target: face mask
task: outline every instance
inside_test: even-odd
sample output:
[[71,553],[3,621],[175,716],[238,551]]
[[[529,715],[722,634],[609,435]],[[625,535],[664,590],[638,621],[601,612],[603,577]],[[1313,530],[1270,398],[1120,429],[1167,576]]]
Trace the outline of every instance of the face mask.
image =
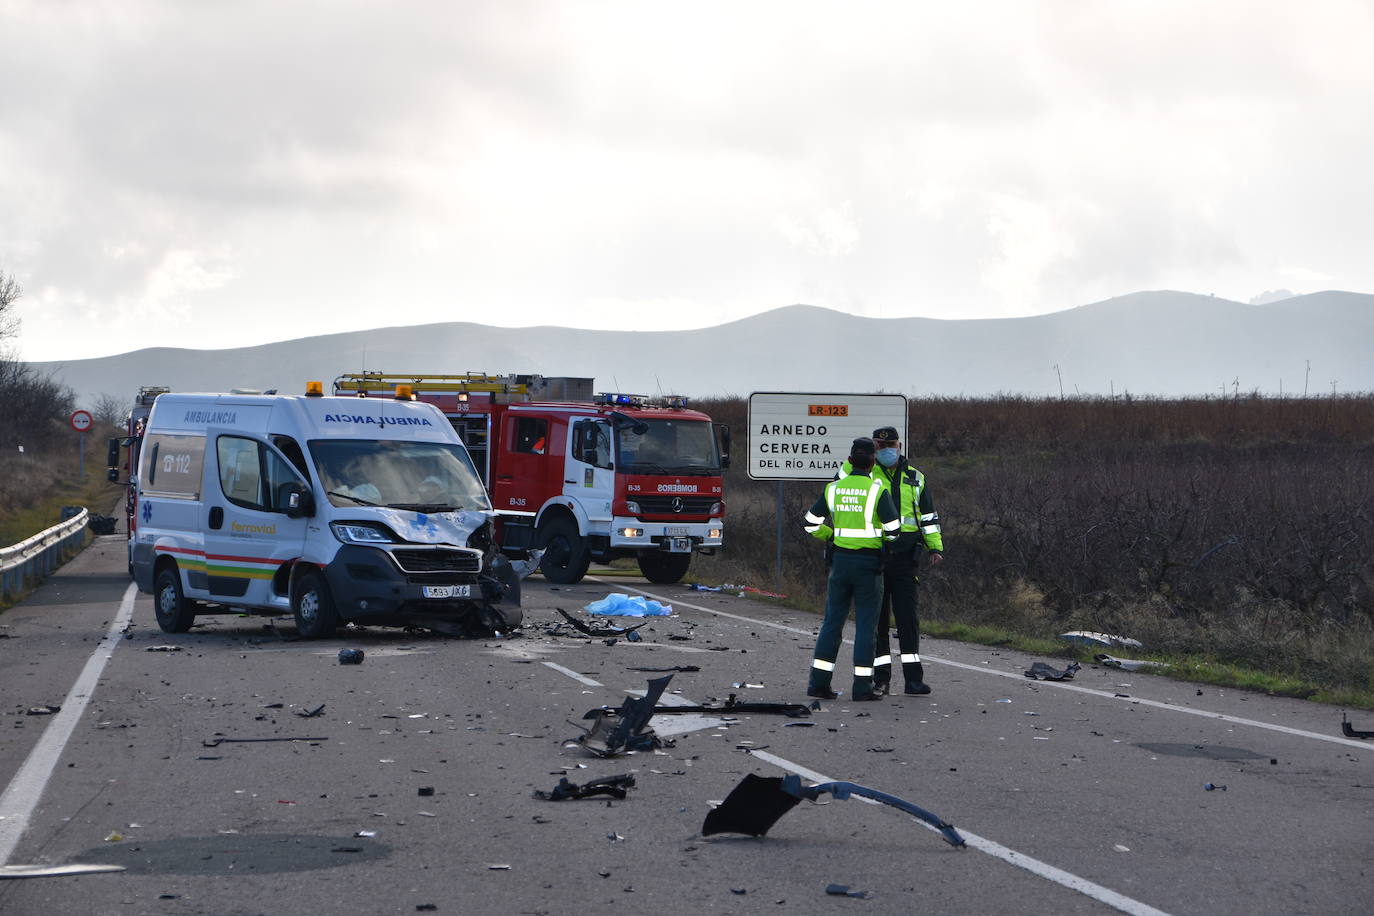
[[894,467],[898,461],[899,453],[896,448],[884,448],[876,450],[876,459],[883,467]]

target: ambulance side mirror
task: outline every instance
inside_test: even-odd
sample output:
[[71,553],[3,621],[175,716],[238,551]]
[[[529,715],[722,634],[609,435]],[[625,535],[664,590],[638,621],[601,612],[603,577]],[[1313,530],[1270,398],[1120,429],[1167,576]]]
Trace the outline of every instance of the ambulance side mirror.
[[314,500],[310,489],[300,482],[294,481],[288,481],[278,486],[276,506],[290,518],[312,517],[315,512]]

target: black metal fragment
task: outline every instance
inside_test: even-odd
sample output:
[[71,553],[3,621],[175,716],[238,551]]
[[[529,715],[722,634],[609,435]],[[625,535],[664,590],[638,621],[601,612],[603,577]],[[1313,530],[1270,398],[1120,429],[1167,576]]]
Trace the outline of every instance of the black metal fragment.
[[658,707],[654,708],[654,714],[682,714],[707,713],[743,714],[747,713],[760,714],[778,714],[793,718],[802,718],[810,716],[811,708],[805,704],[772,702],[739,702],[736,694],[730,694],[725,703],[717,706],[698,705],[684,706]]
[[866,898],[869,892],[865,891],[859,891],[851,890],[850,886],[838,884],[828,884],[825,890],[826,894],[837,896],[843,896],[860,899]]
[[320,704],[319,706],[309,710],[305,710],[297,711],[296,714],[301,717],[308,718],[318,717],[323,712],[326,704]]
[[549,792],[534,790],[533,796],[542,800],[557,801],[602,796],[608,796],[618,799],[626,799],[627,790],[635,785],[635,778],[631,773],[604,778],[579,785],[571,782],[565,777],[561,778],[557,786]]
[[699,666],[693,665],[682,665],[678,666],[656,667],[627,667],[627,670],[651,673],[678,672],[698,672],[701,670]]

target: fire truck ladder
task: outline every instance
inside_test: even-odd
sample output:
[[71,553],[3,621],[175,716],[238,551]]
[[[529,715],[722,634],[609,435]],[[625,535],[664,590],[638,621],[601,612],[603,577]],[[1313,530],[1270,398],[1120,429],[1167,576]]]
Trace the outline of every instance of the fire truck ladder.
[[489,375],[485,373],[470,373],[451,375],[416,375],[364,372],[340,374],[333,382],[334,395],[351,395],[390,394],[400,384],[410,385],[414,392],[438,392],[447,394],[482,393],[524,397],[528,392],[527,377]]

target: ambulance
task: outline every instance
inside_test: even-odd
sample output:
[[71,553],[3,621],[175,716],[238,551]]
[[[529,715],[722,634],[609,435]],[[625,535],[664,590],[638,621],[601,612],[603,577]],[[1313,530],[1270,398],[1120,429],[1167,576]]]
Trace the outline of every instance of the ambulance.
[[303,638],[327,638],[343,623],[423,627],[456,635],[488,635],[520,626],[520,578],[539,562],[513,563],[493,545],[491,504],[470,455],[446,418],[432,405],[416,401],[403,386],[391,398],[324,397],[322,383],[311,382],[305,395],[161,393],[155,400],[144,430],[136,478],[138,521],[131,529],[130,564],[139,589],[153,594],[158,625],[169,634],[188,631],[198,614],[222,613],[292,614]]

